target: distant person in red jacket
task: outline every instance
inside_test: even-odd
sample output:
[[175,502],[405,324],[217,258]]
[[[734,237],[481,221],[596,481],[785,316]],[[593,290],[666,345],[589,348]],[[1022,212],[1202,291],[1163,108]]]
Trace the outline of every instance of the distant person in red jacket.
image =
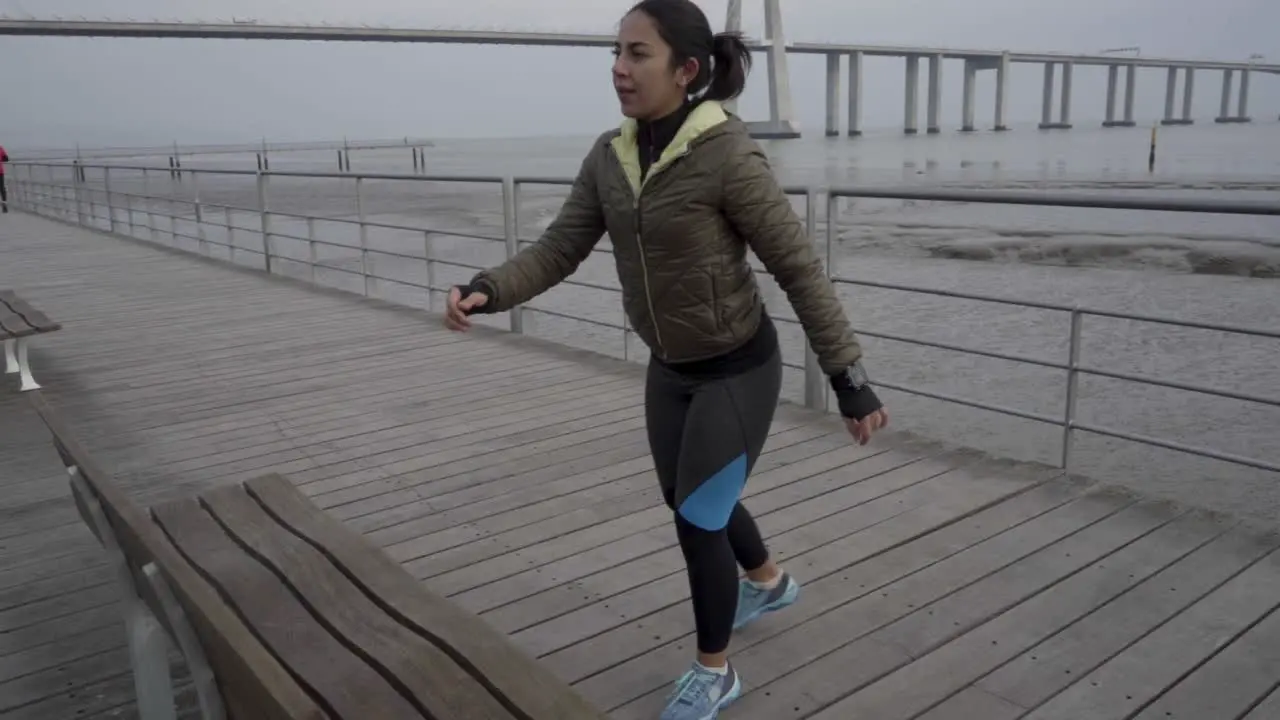
[[0,146],[0,212],[8,213],[7,198],[7,190],[5,182],[5,172],[4,163],[10,160],[3,146]]

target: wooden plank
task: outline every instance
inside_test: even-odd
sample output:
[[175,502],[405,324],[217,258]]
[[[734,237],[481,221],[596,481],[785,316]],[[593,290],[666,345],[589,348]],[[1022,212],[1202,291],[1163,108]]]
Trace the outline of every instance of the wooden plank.
[[1280,551],[1273,551],[1154,631],[1129,647],[1026,716],[1028,720],[1065,720],[1085,717],[1103,720],[1126,718],[1145,707],[1150,700],[1162,694],[1213,654],[1219,651],[1273,609],[1280,594]]
[[[519,392],[519,380],[486,382],[483,391],[463,382],[449,383],[447,388],[433,393],[423,393],[430,385],[418,387],[407,386],[394,396],[374,395],[353,400],[330,413],[310,406],[296,413],[276,412],[265,418],[245,418],[228,424],[226,429],[210,428],[206,424],[191,431],[147,434],[147,439],[163,443],[157,453],[157,458],[187,460],[237,449],[258,448],[275,442],[305,440],[312,445],[356,436],[372,431],[427,421],[446,408],[465,406],[470,401],[479,402],[503,392]],[[403,404],[421,394],[430,398],[421,410],[402,410]],[[133,444],[117,443],[113,445],[94,443],[94,449],[125,449]],[[546,373],[546,384],[556,385],[556,372]],[[573,379],[574,375],[565,372],[564,377]]]
[[977,682],[981,689],[1026,708],[1038,707],[1107,660],[1144,636],[1278,546],[1280,537],[1260,535],[1246,528],[1235,528],[1140,584],[1073,625],[1029,649]]
[[[618,483],[611,483],[610,502],[589,505],[574,511],[564,503],[539,508],[540,521],[522,522],[511,518],[529,507],[490,518],[506,521],[502,525],[473,523],[463,527],[452,526],[440,533],[410,535],[411,531],[423,527],[421,522],[410,523],[410,530],[392,535],[376,531],[368,535],[375,543],[406,536],[410,539],[387,544],[384,548],[392,558],[402,561],[422,558],[423,562],[413,566],[420,576],[426,577],[456,569],[577,531],[664,505],[655,479],[650,470],[629,477],[620,488],[635,488],[630,492],[616,495]],[[800,443],[791,446],[775,447],[761,454],[754,470],[759,475],[790,463],[824,445],[817,443]],[[579,491],[566,498],[575,504],[592,499],[593,494]],[[481,528],[501,528],[508,524],[513,527],[491,535]],[[423,520],[435,519],[435,515],[426,515]],[[847,447],[849,441],[841,439],[840,444]],[[834,450],[835,441],[826,446]],[[438,500],[433,496],[431,508]],[[528,519],[527,513],[520,518]]]
[[[1017,603],[1170,521],[1171,513],[1154,512],[1152,507],[1139,503],[1120,510],[1049,546],[949,592],[932,586],[920,600],[904,602],[893,590],[916,588],[923,579],[919,574],[865,602],[850,603],[789,635],[787,665],[799,668],[797,672],[756,687],[750,711],[753,717],[775,717],[768,713],[781,713],[780,717],[831,717],[841,705],[859,697],[858,691],[915,659],[911,650],[921,652],[933,642],[944,642],[980,625],[1003,608]],[[917,642],[913,649],[896,645],[897,638]],[[778,706],[783,697],[791,699],[785,709]]]
[[[202,493],[201,502],[245,551],[259,559],[281,578],[302,605],[342,642],[394,683],[428,717],[448,717],[463,720],[511,720],[512,714],[463,668],[455,663],[435,645],[400,624],[350,580],[343,570],[333,565],[329,558],[306,540],[280,525],[239,486],[229,486]],[[242,602],[254,602],[254,593],[239,596]]]
[[[420,713],[362,658],[352,652],[315,619],[280,579],[238,545],[194,499],[185,499],[152,508],[153,515],[177,548],[206,578],[258,637],[335,720],[353,720],[364,717],[411,718]],[[226,672],[220,664],[215,664],[216,672]]]
[[[440,574],[435,574],[428,557],[405,565],[417,577],[430,579],[427,584],[477,612],[482,612],[643,555],[674,546],[670,510],[663,504],[656,504],[652,509],[556,538],[554,542],[536,545]],[[804,486],[815,495],[821,492],[822,473],[859,459],[868,463],[853,466],[851,471],[859,481],[871,479],[863,489],[867,500],[892,491],[893,480],[874,478],[876,474],[911,461],[904,454],[890,455],[887,461],[876,457],[887,453],[883,448],[848,447],[753,476],[742,496],[755,515],[759,515],[785,504],[788,499],[785,489],[789,484],[811,480]],[[773,496],[763,497],[765,491],[773,491]],[[751,501],[753,495],[762,495],[761,499]]]
[[122,647],[64,663],[49,671],[28,675],[0,684],[0,715],[6,718],[24,716],[45,720],[50,715],[33,715],[28,713],[29,708],[38,708],[43,704],[71,693],[78,694],[85,689],[98,685],[117,687],[123,685],[132,686],[128,652]]
[[249,480],[244,487],[280,523],[318,547],[386,612],[428,638],[457,663],[485,682],[517,716],[529,720],[572,720],[604,717],[543,667],[524,656],[515,646],[472,614],[464,612],[450,602],[427,591],[389,557],[305,500],[289,482],[278,475]]
[[[803,558],[807,569],[796,571],[804,585],[804,601],[739,633],[730,648],[733,661],[753,689],[804,666],[809,660],[809,636],[828,632],[826,623],[852,623],[847,632],[868,632],[932,600],[971,582],[1003,564],[1117,510],[1117,503],[1098,498],[1075,502],[1045,515],[1043,534],[1038,538],[1024,529],[1041,523],[1024,524],[973,546],[998,551],[981,553],[963,544],[964,539],[989,535],[965,521],[970,516],[993,520],[982,511],[1008,503],[1014,517],[1028,510],[1015,502],[1025,488],[976,470],[972,473],[955,473],[930,491],[922,491],[922,498],[931,498],[896,518],[824,546]],[[611,667],[577,683],[588,697],[612,698],[614,719],[652,717],[670,686],[672,669],[688,662],[693,634],[687,608],[675,606],[663,612],[660,626],[656,616],[643,618],[644,626],[665,628],[675,623],[680,632],[656,647],[644,646],[621,657],[610,656]],[[1050,488],[1048,496],[1030,495],[1033,509],[1048,499],[1051,507],[1064,499]]]
[[1204,718],[1232,718],[1240,716],[1269,694],[1280,677],[1280,614],[1274,606],[1269,614],[1242,634],[1136,716],[1133,720],[1153,720],[1157,718],[1172,718],[1176,720],[1198,720]]
[[[864,714],[885,720],[905,720],[930,709],[994,668],[1198,549],[1227,529],[1224,523],[1192,513],[1180,517],[1012,607],[996,609],[987,622],[974,626],[942,603],[932,605],[934,614],[921,619],[907,618],[878,632],[876,640],[903,648],[916,659],[813,717],[833,717]],[[948,620],[972,628],[962,634],[938,627]],[[956,604],[974,601],[962,591],[953,597]],[[972,592],[976,596],[982,586],[975,585]]]
[[84,633],[108,626],[122,627],[118,601],[106,603],[71,614],[52,619],[17,630],[6,629],[0,636],[0,656],[18,655],[45,643],[56,642]]
[[971,686],[966,688],[943,704],[918,717],[918,720],[1016,720],[1026,713],[1026,709]]
[[1273,720],[1280,717],[1280,682],[1273,686],[1272,693],[1255,707],[1245,716],[1240,720]]
[[[100,501],[104,515],[116,534],[118,543],[134,571],[142,562],[154,562],[169,582],[192,622],[211,661],[221,669],[224,687],[243,692],[268,717],[295,720],[322,718],[323,714],[284,672],[283,668],[261,648],[209,587],[160,535],[143,514],[96,465],[43,398],[42,391],[33,391],[27,394],[34,409],[56,439],[59,453],[76,466],[81,477]],[[146,582],[138,581],[139,593],[157,607]]]
[[[647,559],[612,568],[566,588],[560,593],[544,592],[537,603],[519,602],[523,625],[538,625],[516,634],[516,640],[541,654],[546,662],[564,676],[575,680],[669,640],[677,639],[689,632],[687,608],[688,585],[681,553],[674,544]],[[894,519],[916,505],[911,494],[928,484],[915,481],[939,475],[944,471],[926,461],[903,464],[850,487],[862,489],[864,502],[840,501],[835,492],[829,497],[832,514],[812,524],[792,523],[790,512],[804,507],[803,503],[775,512],[754,513],[774,558],[783,563],[802,563],[796,559],[809,549],[859,533]],[[566,603],[567,607],[559,609],[549,606],[546,601],[572,593],[581,594],[587,602]],[[621,584],[616,577],[634,575],[640,578],[639,582]],[[877,480],[883,483],[878,489],[872,484]],[[877,491],[884,493],[870,498]]]
[[[354,458],[362,458],[388,448],[415,447],[422,444],[423,437],[431,437],[439,427],[442,434],[453,433],[450,437],[474,431],[470,423],[478,413],[489,412],[487,407],[457,413],[456,421],[443,417],[417,424],[396,425],[384,430],[329,441],[287,440],[272,445],[256,446],[167,463],[156,464],[147,474],[181,475],[190,478],[216,478],[252,470],[262,466],[298,458],[306,458],[318,467]],[[529,414],[537,413],[546,416],[573,411],[574,407],[588,408],[586,401],[559,403],[535,397],[517,402],[508,401],[512,407],[513,423],[523,418],[516,414],[521,408],[531,408]],[[601,401],[608,407],[624,404],[639,408],[639,401],[629,387],[625,395],[609,393],[605,387],[601,394]],[[503,435],[499,427],[495,432],[496,439],[478,440],[477,445],[501,443]]]
[[26,337],[36,334],[38,330],[27,323],[23,317],[10,309],[5,305],[0,305],[0,339],[10,339]]
[[37,333],[45,333],[59,330],[60,326],[52,321],[42,312],[34,308],[27,302],[10,291],[7,296],[0,299],[0,304],[7,306],[10,312],[18,315]]

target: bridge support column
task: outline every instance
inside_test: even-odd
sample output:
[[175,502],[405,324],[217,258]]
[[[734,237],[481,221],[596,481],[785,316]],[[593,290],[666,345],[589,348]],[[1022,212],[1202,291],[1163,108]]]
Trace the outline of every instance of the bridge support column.
[[1174,118],[1174,110],[1177,80],[1177,71],[1176,67],[1168,67],[1167,74],[1165,108],[1163,123],[1168,125]]
[[919,56],[906,56],[906,63],[904,117],[904,133],[911,135],[918,134],[918,92],[919,70]]
[[849,67],[848,130],[848,135],[854,137],[862,135],[862,101],[863,51],[855,51],[849,55],[848,62]]
[[1243,123],[1250,122],[1247,112],[1248,108],[1248,70],[1242,70],[1240,88],[1241,95],[1239,101],[1236,115],[1231,115],[1234,73],[1233,69],[1224,69],[1223,73],[1221,103],[1219,115],[1214,121],[1218,123]]
[[825,56],[827,69],[826,84],[826,137],[834,137],[840,135],[840,82],[841,78],[840,55],[835,53],[830,53]]
[[1220,110],[1217,122],[1227,122],[1229,118],[1229,114],[1233,91],[1233,71],[1227,68],[1223,73]]
[[[725,28],[725,32],[732,33],[736,33],[741,32],[741,4],[742,0],[728,0],[728,4]],[[723,103],[724,108],[728,111],[737,114],[738,99],[734,98]]]
[[962,132],[973,132],[975,128],[975,101],[977,66],[973,59],[966,59],[964,66],[964,76],[962,110]]
[[1054,77],[1055,67],[1054,63],[1044,63],[1044,74],[1042,104],[1042,115],[1040,128],[1044,129],[1050,125],[1052,121],[1052,117],[1054,86],[1055,81]]
[[1251,71],[1247,69],[1241,70],[1237,117],[1237,122],[1252,122],[1248,111]]
[[1126,79],[1125,110],[1124,119],[1122,125],[1128,127],[1133,127],[1136,125],[1135,112],[1136,101],[1137,65],[1131,65],[1127,68]]
[[1070,129],[1072,126],[1071,121],[1071,117],[1073,90],[1073,75],[1074,63],[1067,62],[1063,64],[1062,87],[1060,101],[1060,110],[1058,127],[1062,129]]
[[1190,125],[1194,123],[1193,114],[1194,90],[1195,72],[1195,67],[1188,67],[1183,70],[1185,75],[1184,82],[1182,117],[1182,124],[1186,125]]
[[1116,110],[1119,79],[1119,65],[1113,65],[1109,67],[1108,80],[1107,117],[1103,124],[1104,127],[1132,127],[1136,124],[1134,119],[1136,90],[1136,65],[1129,65],[1126,69],[1124,108],[1124,120],[1116,120]]
[[[789,80],[785,34],[783,28],[780,0],[764,0],[767,70],[770,105],[770,117],[769,121],[748,123],[752,136],[761,139],[782,139],[799,138],[801,134],[796,124]],[[741,0],[729,0],[726,27],[732,30],[741,30]]]
[[1058,123],[1053,121],[1053,102],[1055,91],[1055,69],[1056,63],[1046,62],[1044,66],[1044,80],[1042,106],[1042,117],[1039,129],[1069,129],[1070,100],[1071,88],[1071,74],[1072,64],[1063,62],[1063,84],[1061,106],[1061,119]]
[[1003,132],[1009,129],[1006,123],[1007,93],[1008,89],[1010,61],[1009,53],[1005,51],[998,62],[996,70],[996,82],[994,131]]
[[1106,113],[1105,120],[1103,124],[1104,127],[1113,127],[1116,123],[1117,97],[1119,70],[1119,66],[1115,65],[1111,65],[1108,69],[1108,77],[1106,103]]
[[929,79],[927,113],[927,133],[937,135],[940,131],[940,121],[942,86],[942,76],[943,56],[938,54],[930,57],[929,62]]

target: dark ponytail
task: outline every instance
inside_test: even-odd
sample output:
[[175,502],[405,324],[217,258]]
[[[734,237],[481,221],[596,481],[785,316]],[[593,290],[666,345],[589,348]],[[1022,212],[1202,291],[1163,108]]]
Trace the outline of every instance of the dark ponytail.
[[710,84],[704,98],[712,100],[725,101],[735,98],[744,91],[747,77],[752,64],[752,55],[739,33],[719,33],[714,36],[712,54],[714,62]]
[[688,89],[690,94],[712,100],[727,101],[740,95],[745,88],[746,78],[751,66],[752,56],[739,33],[721,33],[713,35],[706,14],[691,0],[639,0],[629,12],[643,12],[653,20],[661,36],[672,49],[672,67],[678,67],[689,59],[696,59],[699,64],[698,74]]

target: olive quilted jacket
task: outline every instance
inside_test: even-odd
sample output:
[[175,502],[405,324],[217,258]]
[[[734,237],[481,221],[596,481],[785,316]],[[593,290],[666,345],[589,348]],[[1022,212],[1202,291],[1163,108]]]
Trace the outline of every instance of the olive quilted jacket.
[[672,363],[705,359],[733,350],[751,338],[759,323],[763,306],[756,279],[747,261],[747,249],[752,250],[786,293],[825,372],[835,375],[861,357],[861,349],[801,221],[773,176],[764,153],[740,119],[727,113],[719,102],[705,101],[695,108],[642,183],[635,121],[628,119],[620,128],[601,135],[583,162],[563,208],[539,240],[499,266],[477,274],[472,285],[490,296],[485,312],[501,312],[528,301],[572,274],[606,231],[612,242],[625,310],[635,331],[659,358]]

